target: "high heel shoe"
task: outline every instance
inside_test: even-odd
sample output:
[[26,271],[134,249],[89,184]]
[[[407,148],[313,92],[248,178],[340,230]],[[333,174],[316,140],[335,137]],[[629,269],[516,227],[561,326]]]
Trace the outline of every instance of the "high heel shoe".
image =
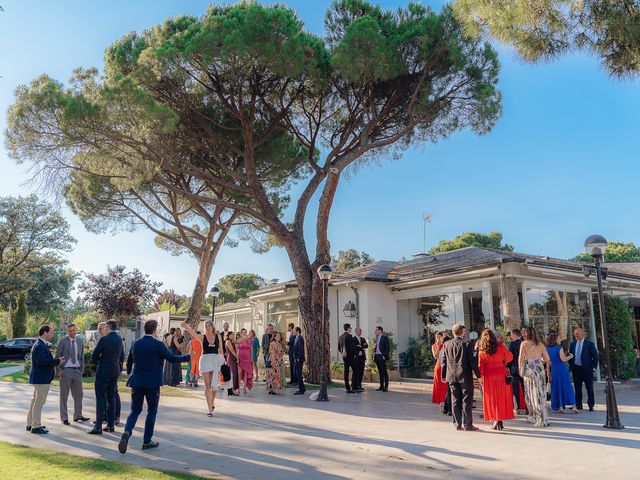
[[491,428],[491,429],[496,430],[500,429],[499,428],[499,422],[494,422]]
[[501,431],[504,429],[504,426],[502,421],[499,421],[498,424],[498,430]]

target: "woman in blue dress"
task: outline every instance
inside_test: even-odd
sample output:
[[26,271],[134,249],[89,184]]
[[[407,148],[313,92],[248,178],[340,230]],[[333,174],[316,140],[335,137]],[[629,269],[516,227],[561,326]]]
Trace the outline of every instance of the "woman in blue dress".
[[569,373],[567,362],[574,356],[570,353],[565,355],[559,336],[554,333],[549,333],[546,339],[547,349],[551,362],[551,406],[553,410],[560,414],[564,413],[564,408],[569,408],[574,413],[578,413],[575,404],[575,395]]

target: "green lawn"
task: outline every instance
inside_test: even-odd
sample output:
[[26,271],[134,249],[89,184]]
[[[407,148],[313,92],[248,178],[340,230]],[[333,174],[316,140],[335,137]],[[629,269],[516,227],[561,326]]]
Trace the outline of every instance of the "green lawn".
[[4,368],[9,367],[25,365],[23,363],[7,362],[0,362],[0,368]]
[[[197,398],[197,396],[193,393],[184,389],[166,386],[161,389],[161,396],[185,398]],[[0,378],[0,381],[3,381],[17,383],[28,383],[29,375],[22,370]],[[126,377],[120,377],[118,384],[118,391],[121,393],[130,393],[130,388],[126,386]],[[95,377],[83,377],[83,389],[93,389],[94,387]],[[59,379],[54,379],[51,386],[59,387]]]
[[156,470],[123,464],[114,462],[71,455],[58,451],[43,449],[37,449],[0,442],[0,458],[2,458],[2,478],[14,478],[24,480],[68,480],[86,477],[95,480],[145,480],[149,479],[168,480],[197,480],[205,477],[182,473]]

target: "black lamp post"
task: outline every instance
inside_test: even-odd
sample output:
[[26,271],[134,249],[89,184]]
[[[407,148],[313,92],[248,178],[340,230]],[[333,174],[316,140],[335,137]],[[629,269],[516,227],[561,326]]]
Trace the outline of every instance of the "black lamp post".
[[322,324],[321,332],[323,345],[322,346],[321,358],[320,381],[320,391],[315,401],[329,401],[327,387],[328,389],[327,366],[327,359],[326,355],[327,351],[327,345],[325,344],[326,334],[326,301],[328,282],[332,275],[332,270],[331,266],[327,264],[323,264],[318,269],[318,274],[323,283],[322,300]]
[[600,317],[604,348],[606,367],[606,385],[605,389],[606,401],[606,422],[603,428],[618,429],[624,428],[620,420],[612,377],[611,371],[610,347],[605,315],[604,295],[602,284],[603,273],[601,265],[603,260],[604,253],[608,244],[606,239],[602,236],[598,235],[591,235],[585,241],[584,245],[587,253],[594,258],[597,283]]
[[215,286],[211,288],[210,292],[213,298],[212,305],[212,320],[214,323],[214,328],[215,326],[215,309],[217,301],[218,296],[219,297],[220,293],[220,289],[216,286]]

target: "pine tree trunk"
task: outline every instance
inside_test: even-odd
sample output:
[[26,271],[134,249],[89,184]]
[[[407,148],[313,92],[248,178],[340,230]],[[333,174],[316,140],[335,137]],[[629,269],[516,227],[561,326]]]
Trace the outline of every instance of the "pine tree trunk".
[[215,254],[209,249],[199,258],[199,269],[196,282],[191,299],[191,303],[188,310],[187,323],[194,329],[198,330],[201,319],[201,314],[207,293],[207,289],[213,266],[215,262]]

